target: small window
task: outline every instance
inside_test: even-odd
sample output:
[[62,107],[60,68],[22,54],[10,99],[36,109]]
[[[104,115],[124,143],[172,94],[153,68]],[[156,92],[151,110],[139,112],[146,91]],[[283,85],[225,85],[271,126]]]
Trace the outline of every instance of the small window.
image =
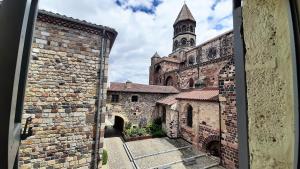
[[178,43],[177,39],[174,43],[174,48],[177,48],[178,47]]
[[191,65],[195,64],[195,57],[194,56],[190,56],[188,61],[189,65]]
[[115,102],[113,103],[119,102],[119,95],[114,95],[113,93],[111,100],[111,102]]
[[186,45],[187,43],[187,39],[186,38],[182,38],[181,41],[181,45]]
[[134,102],[138,102],[138,96],[132,96],[131,101]]
[[183,25],[182,27],[182,31],[187,31],[187,29],[186,25]]
[[190,27],[190,32],[194,32],[194,29],[192,25]]
[[190,41],[190,45],[193,46],[195,45],[195,43],[194,39],[191,38]]
[[192,88],[194,87],[194,81],[191,77],[189,80],[189,87]]

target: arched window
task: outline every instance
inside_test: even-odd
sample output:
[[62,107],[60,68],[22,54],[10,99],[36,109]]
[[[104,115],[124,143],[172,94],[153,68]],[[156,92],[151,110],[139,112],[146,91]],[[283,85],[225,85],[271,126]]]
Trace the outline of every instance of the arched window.
[[190,41],[190,45],[193,46],[195,45],[195,42],[193,38],[191,38]]
[[195,64],[195,57],[194,56],[190,56],[188,60],[189,65],[191,65]]
[[192,88],[194,87],[194,81],[191,77],[189,80],[189,87]]
[[192,25],[190,27],[190,32],[194,32],[194,29]]
[[178,47],[178,43],[177,39],[174,43],[174,48],[177,48]]
[[187,29],[186,25],[183,25],[182,27],[182,31],[185,32]]
[[170,76],[169,75],[166,79],[165,85],[168,86],[173,86],[173,78]]
[[176,34],[180,32],[180,29],[177,27],[175,32]]
[[187,39],[186,38],[182,38],[181,40],[181,44],[184,45],[186,45],[187,41]]
[[191,105],[188,105],[187,110],[187,125],[188,127],[192,127],[193,125],[193,109]]
[[159,65],[157,65],[155,69],[155,73],[159,73],[160,69],[161,71],[161,66]]

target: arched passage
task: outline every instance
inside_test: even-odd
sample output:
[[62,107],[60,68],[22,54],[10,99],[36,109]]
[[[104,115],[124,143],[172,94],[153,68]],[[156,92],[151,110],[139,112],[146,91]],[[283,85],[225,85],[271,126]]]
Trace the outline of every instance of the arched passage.
[[218,141],[213,141],[209,142],[206,148],[206,152],[207,152],[212,155],[218,157],[220,156],[220,142]]
[[203,148],[205,148],[206,152],[214,156],[215,156],[219,157],[220,155],[220,137],[217,135],[210,135],[212,136],[208,136],[203,143]]
[[165,84],[167,86],[173,86],[173,78],[170,76],[169,75],[166,79]]
[[124,126],[124,119],[118,116],[115,116],[114,125],[113,127],[118,130],[118,131],[123,132]]

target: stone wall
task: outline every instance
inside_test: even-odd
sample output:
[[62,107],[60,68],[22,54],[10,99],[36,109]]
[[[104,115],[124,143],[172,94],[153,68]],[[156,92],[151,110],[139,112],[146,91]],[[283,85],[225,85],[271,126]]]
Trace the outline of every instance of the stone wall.
[[247,95],[248,117],[249,145],[250,169],[256,169],[267,168],[280,169],[282,168],[287,169],[298,168],[294,165],[294,151],[298,151],[295,147],[295,130],[295,109],[294,100],[295,94],[293,90],[296,86],[293,86],[295,79],[293,79],[293,62],[292,56],[291,23],[289,23],[290,16],[289,5],[289,1],[285,0],[270,0],[266,1],[256,0],[245,0],[243,8],[243,24],[245,47],[245,58]]
[[[32,48],[32,58],[29,68],[23,117],[23,125],[27,117],[32,117],[33,135],[20,143],[19,161],[20,169],[43,168],[90,168],[95,164],[94,157],[99,160],[98,152],[101,155],[103,143],[103,131],[104,127],[102,124],[100,132],[101,137],[98,150],[94,151],[96,132],[95,117],[97,112],[98,96],[99,91],[103,94],[98,108],[105,111],[101,105],[105,105],[108,56],[112,42],[105,38],[105,42],[104,59],[100,63],[100,52],[102,41],[102,31],[93,30],[96,34],[85,30],[92,29],[91,27],[85,28],[85,26],[71,21],[39,13],[35,29]],[[102,112],[102,120],[105,112]],[[104,79],[99,82],[99,78]]]
[[237,123],[237,119],[236,100],[235,69],[234,60],[228,62],[220,72],[219,77],[219,89],[220,93],[219,95],[221,118],[221,159],[222,165],[226,167],[231,169],[238,168],[238,146]]
[[[180,58],[176,59],[181,63],[176,64],[171,62],[160,62],[158,61],[164,58],[159,58],[157,62],[152,62],[150,68],[150,75],[149,73],[150,84],[165,85],[166,78],[171,75],[173,77],[173,83],[175,87],[182,89],[189,89],[189,80],[192,78],[195,82],[200,78],[202,81],[204,77],[207,84],[207,86],[218,86],[218,74],[220,70],[233,56],[233,34],[231,30],[214,38],[198,46],[186,51],[181,51]],[[154,72],[155,68],[159,65],[162,67],[158,74]],[[177,52],[171,54],[166,58],[174,59],[173,57],[179,53]],[[191,65],[188,61],[189,58],[194,58],[195,63]],[[160,79],[160,76],[162,80],[154,80],[156,79]]]
[[[150,66],[149,80],[149,84],[152,85],[152,84],[159,85],[166,85],[166,80],[168,76],[169,75],[165,75],[165,72],[169,72],[175,70],[179,68],[179,64],[177,63],[166,61],[161,61],[165,58],[158,58],[158,61],[153,63],[155,64]],[[172,79],[174,80],[174,84],[176,84],[176,80],[178,79]],[[157,68],[160,67],[160,69]]]
[[[144,93],[136,93],[116,92],[108,91],[108,96],[107,109],[108,115],[109,117],[118,116],[122,117],[125,122],[131,122],[132,124],[133,125],[138,126],[141,122],[145,124],[146,123],[153,119],[153,117],[156,113],[155,105],[157,100],[167,96],[167,94]],[[119,102],[115,103],[111,102],[112,93],[113,94],[119,95]],[[134,96],[138,96],[138,102],[131,102],[131,97]]]
[[[217,135],[220,127],[219,114],[219,103],[217,102],[192,101],[188,100],[179,100],[178,102],[179,120],[179,128],[180,136],[189,142],[190,142],[196,147],[203,151],[202,144],[206,138],[210,136],[211,135]],[[186,111],[187,105],[191,105],[193,108],[193,126],[192,128],[188,126],[187,125],[187,109]]]
[[178,136],[178,126],[179,128],[178,117],[177,105],[176,103],[170,106],[168,105],[163,105],[159,104],[157,107],[157,108],[159,111],[159,116],[157,117],[163,117],[162,112],[163,107],[165,107],[166,111],[166,120],[167,121],[163,122],[163,127],[164,131],[166,131],[168,137],[171,138],[177,138]]
[[199,141],[197,146],[198,146],[199,149],[205,152],[207,152],[208,144],[212,141],[216,141],[220,142],[220,130],[216,129],[213,128],[204,124],[200,123],[199,126],[198,137]]

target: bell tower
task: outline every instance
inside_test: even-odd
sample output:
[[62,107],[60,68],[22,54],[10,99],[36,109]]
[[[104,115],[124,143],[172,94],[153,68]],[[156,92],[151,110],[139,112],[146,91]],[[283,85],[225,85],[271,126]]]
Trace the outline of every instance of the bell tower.
[[196,22],[194,18],[187,5],[185,3],[181,9],[180,13],[179,13],[175,22],[173,25],[174,30],[173,43],[173,52],[180,48],[185,48],[194,47],[196,44],[196,33],[195,35]]

